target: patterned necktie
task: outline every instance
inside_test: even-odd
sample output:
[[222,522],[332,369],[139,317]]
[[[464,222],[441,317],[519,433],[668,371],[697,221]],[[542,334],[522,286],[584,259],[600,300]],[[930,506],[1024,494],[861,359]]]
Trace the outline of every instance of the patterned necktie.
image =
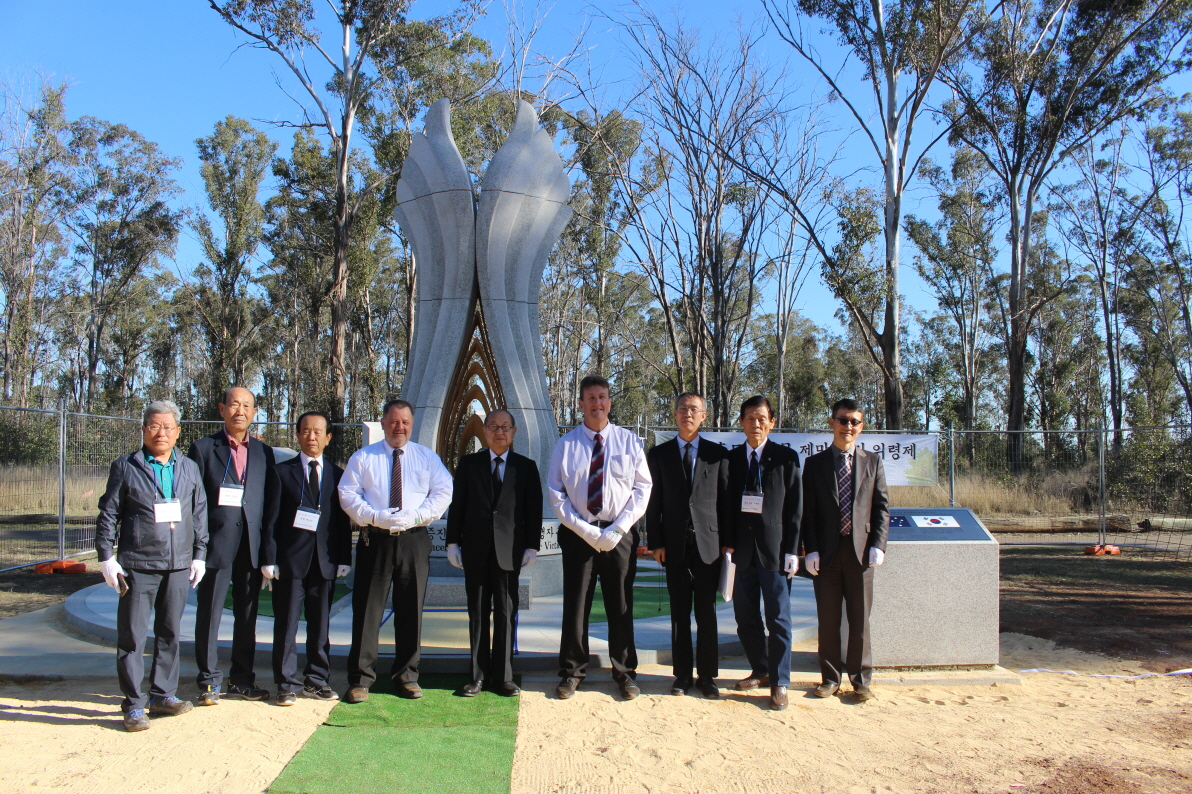
[[852,490],[852,472],[850,464],[851,454],[840,454],[841,462],[838,473],[838,491],[841,521],[840,530],[842,535],[847,536],[851,535],[852,525],[853,495]]
[[605,452],[601,435],[597,433],[594,437],[594,445],[589,469],[587,509],[593,520],[597,519],[603,508],[603,492]]
[[495,497],[499,496],[503,482],[501,476],[501,464],[504,462],[502,457],[498,457],[494,459],[494,467],[492,473],[492,484],[494,496]]
[[686,442],[684,447],[683,462],[687,482],[690,488],[693,482],[693,472],[692,445],[690,442]]
[[319,479],[316,461],[312,460],[308,462],[309,473],[308,480],[308,485],[310,492],[310,496],[314,507],[318,508],[320,504],[320,498]]
[[755,493],[760,491],[760,469],[757,452],[754,449],[751,453],[747,490]]
[[401,456],[404,450],[398,449],[394,449],[391,476],[389,507],[400,510],[402,507],[402,473]]

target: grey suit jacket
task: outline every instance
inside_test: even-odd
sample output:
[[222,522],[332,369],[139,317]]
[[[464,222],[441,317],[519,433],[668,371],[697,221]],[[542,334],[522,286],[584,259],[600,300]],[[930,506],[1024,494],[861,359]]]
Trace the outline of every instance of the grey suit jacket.
[[[802,540],[807,553],[818,552],[821,556],[821,566],[825,567],[832,562],[841,544],[839,497],[835,461],[830,447],[807,459],[802,475],[804,499]],[[889,525],[889,502],[882,458],[857,447],[856,451],[853,481],[854,498],[851,537],[858,559],[863,567],[869,567],[867,548],[886,549]]]

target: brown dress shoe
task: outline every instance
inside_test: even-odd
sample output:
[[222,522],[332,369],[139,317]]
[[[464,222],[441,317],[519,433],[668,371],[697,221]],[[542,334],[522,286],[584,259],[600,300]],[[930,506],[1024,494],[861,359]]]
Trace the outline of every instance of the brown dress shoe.
[[356,686],[348,689],[343,699],[347,703],[352,704],[361,703],[367,701],[369,697],[369,693],[367,687]]
[[422,697],[423,693],[419,684],[415,682],[398,682],[395,693],[400,697],[408,699],[418,699]]
[[573,677],[566,677],[561,680],[556,690],[557,696],[561,699],[568,699],[574,696],[580,683],[580,679]]
[[854,686],[854,693],[858,701],[862,702],[870,700],[874,698],[874,696],[871,690],[868,686],[861,685],[861,686]]
[[814,695],[821,698],[827,698],[835,694],[839,690],[839,685],[834,683],[823,683],[815,688]]
[[770,682],[768,674],[752,674],[748,677],[740,680],[736,683],[736,689],[744,691],[755,689],[762,687],[768,686]]
[[773,686],[771,690],[769,701],[769,706],[771,710],[785,710],[788,706],[788,700],[787,687],[783,686]]
[[512,697],[519,696],[522,692],[515,682],[509,681],[498,686],[493,690],[498,694],[503,696]]

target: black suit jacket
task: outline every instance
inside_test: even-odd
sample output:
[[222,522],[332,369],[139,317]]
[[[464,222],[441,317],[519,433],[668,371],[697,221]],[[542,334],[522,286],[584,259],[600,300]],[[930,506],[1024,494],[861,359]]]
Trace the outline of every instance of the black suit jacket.
[[231,568],[238,550],[242,533],[247,529],[252,567],[260,567],[259,551],[263,527],[272,524],[277,512],[278,485],[273,448],[257,439],[252,439],[248,445],[249,455],[242,509],[218,505],[219,488],[227,471],[227,483],[238,483],[234,465],[228,465],[230,449],[223,429],[213,435],[199,439],[192,444],[187,454],[199,467],[208,502],[208,533],[207,565],[211,568]]
[[543,499],[539,471],[534,460],[511,451],[507,452],[503,482],[499,495],[494,499],[491,457],[488,449],[462,457],[455,470],[453,495],[447,521],[446,542],[460,544],[464,568],[483,566],[492,548],[502,571],[518,571],[525,548],[539,550],[541,536]]
[[796,451],[769,440],[764,446],[760,462],[762,491],[764,495],[762,514],[741,512],[741,497],[746,489],[748,474],[747,444],[743,444],[729,451],[729,482],[726,496],[727,504],[725,514],[729,518],[721,530],[721,545],[734,549],[733,560],[737,565],[752,566],[755,551],[759,554],[762,568],[777,572],[783,569],[784,555],[798,553],[802,507],[802,486],[799,473],[799,458]]
[[685,559],[689,524],[694,528],[695,543],[701,558],[707,564],[713,564],[720,555],[721,546],[720,533],[721,515],[729,501],[723,496],[727,489],[729,472],[728,451],[721,445],[705,438],[699,439],[691,487],[683,469],[680,441],[677,437],[652,448],[646,455],[653,482],[646,514],[647,542],[649,549],[665,548],[669,558]]
[[[821,566],[825,567],[832,562],[841,543],[839,497],[834,456],[831,447],[807,458],[803,472],[804,496],[803,530],[802,540],[807,553],[818,552],[821,556]],[[851,536],[858,559],[863,567],[869,567],[867,548],[875,547],[885,551],[889,526],[889,502],[883,463],[880,457],[856,447],[853,482],[854,498]]]
[[261,545],[261,565],[277,565],[282,578],[304,578],[309,570],[314,556],[324,579],[335,579],[336,565],[350,565],[352,532],[349,520],[339,501],[338,485],[344,471],[324,455],[322,476],[320,480],[320,516],[315,532],[293,527],[294,518],[299,506],[313,507],[310,497],[303,499],[307,475],[299,455],[276,466],[280,487],[280,498],[276,521],[266,528]]

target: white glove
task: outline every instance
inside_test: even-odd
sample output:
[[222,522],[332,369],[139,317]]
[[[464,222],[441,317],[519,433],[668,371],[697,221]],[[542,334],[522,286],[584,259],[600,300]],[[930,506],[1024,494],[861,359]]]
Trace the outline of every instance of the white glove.
[[459,544],[447,544],[447,556],[451,565],[457,568],[462,568],[462,552]]
[[346,577],[350,573],[351,569],[351,565],[337,565],[336,577],[339,578]]
[[100,564],[101,570],[106,583],[114,589],[119,589],[118,575],[126,575],[126,573],[119,564],[114,556]]
[[418,513],[413,510],[403,510],[392,513],[393,526],[389,529],[391,533],[396,534],[395,532],[403,532],[417,525]]
[[265,565],[260,568],[262,575],[266,580],[277,579],[279,578],[279,570],[277,565]]
[[883,564],[885,555],[883,551],[875,547],[871,547],[869,550],[869,565],[873,567],[879,567]]
[[814,576],[818,575],[820,568],[820,554],[817,552],[811,552],[806,555],[805,559],[806,569],[810,574]]
[[190,568],[189,579],[192,588],[196,588],[204,576],[206,567],[204,560],[195,559],[191,561]]
[[524,552],[521,564],[522,568],[528,567],[534,563],[537,555],[537,551],[533,549],[526,549]]
[[783,570],[788,576],[788,578],[792,577],[798,572],[798,556],[791,554],[786,554],[784,557],[784,566]]
[[619,532],[611,528],[604,531],[593,547],[598,551],[605,552],[613,550],[621,540],[622,536]]
[[389,531],[392,534],[397,534],[403,531],[411,525],[405,515],[406,511],[400,511],[389,509],[377,513],[374,518],[373,522],[376,527]]

